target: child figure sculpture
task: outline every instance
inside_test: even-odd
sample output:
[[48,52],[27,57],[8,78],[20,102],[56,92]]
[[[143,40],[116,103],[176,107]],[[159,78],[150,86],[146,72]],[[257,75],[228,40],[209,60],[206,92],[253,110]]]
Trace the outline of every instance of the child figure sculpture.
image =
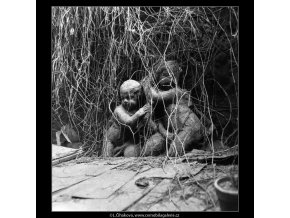
[[203,136],[203,127],[199,119],[189,107],[191,103],[189,93],[183,90],[178,87],[178,81],[181,69],[176,61],[168,61],[166,62],[162,62],[157,68],[152,79],[148,77],[143,81],[144,90],[148,98],[150,98],[153,103],[152,107],[155,115],[155,119],[158,124],[159,131],[164,138],[169,139],[170,144],[167,150],[169,156],[177,156],[185,154],[185,152],[193,148],[194,145],[199,143]]
[[145,101],[144,94],[140,83],[134,80],[127,80],[121,85],[120,89],[121,101],[121,105],[117,106],[114,111],[113,116],[111,121],[112,123],[105,135],[103,149],[103,156],[108,157],[116,156],[116,153],[122,154],[126,157],[139,156],[140,154],[140,140],[139,135],[137,129],[141,122],[143,122],[144,115],[148,112],[150,108],[149,104],[144,105]]

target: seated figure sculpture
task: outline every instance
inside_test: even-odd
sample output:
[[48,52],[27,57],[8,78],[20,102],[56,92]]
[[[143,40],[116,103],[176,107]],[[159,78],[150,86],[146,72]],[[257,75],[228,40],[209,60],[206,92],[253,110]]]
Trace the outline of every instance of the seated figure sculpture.
[[199,119],[196,115],[189,107],[191,103],[189,93],[178,87],[178,81],[181,69],[176,61],[164,61],[156,68],[153,77],[148,77],[144,79],[142,83],[145,93],[152,103],[152,109],[154,112],[154,121],[158,124],[158,129],[162,137],[169,141],[169,148],[165,149],[168,151],[168,156],[177,156],[182,155],[200,142],[203,138],[204,128]]
[[146,101],[144,93],[142,87],[140,83],[134,80],[127,80],[121,85],[120,89],[121,101],[121,105],[117,106],[114,111],[112,119],[110,121],[111,125],[105,134],[103,148],[103,156],[108,157],[123,155],[126,157],[135,157],[140,156],[141,149],[142,143],[142,132],[144,132],[147,126],[152,127],[154,132],[157,129],[156,124],[151,121],[153,120],[148,120],[148,115],[145,119],[145,115],[150,111],[150,106]]

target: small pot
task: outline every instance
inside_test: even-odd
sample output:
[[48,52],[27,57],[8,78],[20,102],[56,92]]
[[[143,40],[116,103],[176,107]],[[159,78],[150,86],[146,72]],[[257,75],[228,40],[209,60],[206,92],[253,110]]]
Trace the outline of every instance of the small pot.
[[231,182],[231,178],[229,177],[222,177],[224,178],[220,178],[215,181],[214,185],[219,201],[221,210],[224,211],[238,211],[238,190],[229,190],[222,187],[221,184],[227,181]]

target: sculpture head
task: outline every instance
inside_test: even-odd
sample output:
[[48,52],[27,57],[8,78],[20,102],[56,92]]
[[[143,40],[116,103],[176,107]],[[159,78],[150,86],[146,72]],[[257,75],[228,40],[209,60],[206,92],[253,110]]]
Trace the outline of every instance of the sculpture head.
[[135,109],[136,109],[142,106],[144,100],[142,99],[145,98],[145,97],[143,93],[142,87],[140,83],[134,80],[126,80],[120,87],[120,93],[121,97],[122,105],[125,109],[129,111]]
[[156,67],[155,76],[155,82],[162,88],[169,87],[173,88],[177,85],[181,71],[182,71],[179,65],[176,61],[163,61]]

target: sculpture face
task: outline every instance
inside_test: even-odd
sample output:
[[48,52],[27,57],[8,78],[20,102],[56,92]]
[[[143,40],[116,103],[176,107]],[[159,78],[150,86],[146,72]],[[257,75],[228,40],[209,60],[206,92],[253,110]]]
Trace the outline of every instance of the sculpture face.
[[159,79],[158,77],[159,86],[163,87],[170,86],[171,88],[175,87],[175,77],[171,74],[173,73],[168,72],[168,70],[164,69],[166,70],[163,70],[160,74]]
[[132,91],[124,93],[121,94],[121,98],[123,107],[128,110],[132,110],[133,109],[138,108],[138,104],[140,96],[141,95],[139,90],[135,91]]
[[178,82],[180,73],[182,71],[177,62],[175,61],[167,61],[167,62],[160,66],[158,70],[156,71],[155,76],[155,80],[158,85],[160,89],[165,90],[176,87],[176,83]]
[[134,80],[127,80],[121,85],[120,90],[121,99],[122,105],[125,109],[129,111],[135,109],[139,107],[139,103],[141,99],[142,95],[142,91],[141,84],[138,82]]

